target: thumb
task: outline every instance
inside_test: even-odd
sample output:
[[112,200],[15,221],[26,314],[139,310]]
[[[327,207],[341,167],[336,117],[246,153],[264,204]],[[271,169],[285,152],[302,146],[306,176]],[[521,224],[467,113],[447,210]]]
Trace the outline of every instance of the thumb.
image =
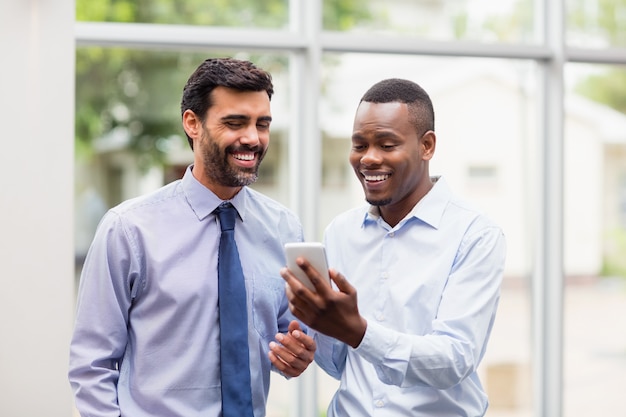
[[288,330],[290,333],[294,331],[295,330],[302,330],[300,324],[297,320],[293,320],[289,323],[288,328]]

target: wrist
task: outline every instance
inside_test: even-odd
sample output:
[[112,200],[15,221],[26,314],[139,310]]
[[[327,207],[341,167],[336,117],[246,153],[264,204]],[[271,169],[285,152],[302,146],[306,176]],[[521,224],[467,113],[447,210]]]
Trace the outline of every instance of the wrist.
[[348,339],[344,341],[353,348],[357,348],[360,344],[364,337],[367,329],[367,320],[361,316],[359,316],[358,324],[354,327],[354,331],[349,333],[347,338]]

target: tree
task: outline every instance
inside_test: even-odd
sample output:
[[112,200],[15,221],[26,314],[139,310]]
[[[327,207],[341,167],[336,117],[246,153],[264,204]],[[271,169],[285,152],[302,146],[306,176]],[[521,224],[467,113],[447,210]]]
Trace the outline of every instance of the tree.
[[[626,0],[600,0],[593,2],[578,0],[571,0],[569,5],[568,24],[576,36],[594,44],[606,45],[616,47],[626,47]],[[608,67],[604,72],[591,75],[580,82],[576,88],[577,92],[595,101],[609,106],[621,112],[626,114],[626,70],[620,67]]]

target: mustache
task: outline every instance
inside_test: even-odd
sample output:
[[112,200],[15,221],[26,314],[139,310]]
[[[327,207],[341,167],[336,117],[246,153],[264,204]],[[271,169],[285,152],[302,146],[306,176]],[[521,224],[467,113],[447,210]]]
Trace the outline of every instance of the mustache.
[[228,153],[229,152],[247,152],[262,153],[264,149],[262,146],[257,145],[253,146],[247,145],[240,145],[238,146],[232,145],[227,148]]

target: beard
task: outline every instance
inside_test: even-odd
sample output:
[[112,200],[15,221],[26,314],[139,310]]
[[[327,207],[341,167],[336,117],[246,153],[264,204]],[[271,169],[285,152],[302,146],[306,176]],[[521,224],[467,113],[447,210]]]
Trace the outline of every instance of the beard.
[[392,200],[390,198],[378,200],[374,200],[366,197],[366,201],[370,204],[374,206],[384,206],[390,204]]
[[[384,198],[379,198],[377,199],[373,196],[368,196],[367,189],[367,187],[364,179],[361,180],[361,184],[363,189],[365,201],[368,203],[373,206],[384,206],[389,204],[392,202],[392,198],[388,197]],[[357,176],[359,175],[357,172]]]
[[[204,165],[204,170],[208,175],[212,179],[221,185],[229,187],[237,187],[250,185],[256,181],[258,177],[258,170],[261,162],[265,154],[265,150],[259,146],[254,147],[246,146],[242,146],[238,147],[232,146],[222,149],[218,145],[207,130],[204,130],[202,137],[202,150]],[[255,152],[258,156],[255,166],[250,168],[245,168],[234,166],[229,163],[229,154],[234,151],[250,151]]]

